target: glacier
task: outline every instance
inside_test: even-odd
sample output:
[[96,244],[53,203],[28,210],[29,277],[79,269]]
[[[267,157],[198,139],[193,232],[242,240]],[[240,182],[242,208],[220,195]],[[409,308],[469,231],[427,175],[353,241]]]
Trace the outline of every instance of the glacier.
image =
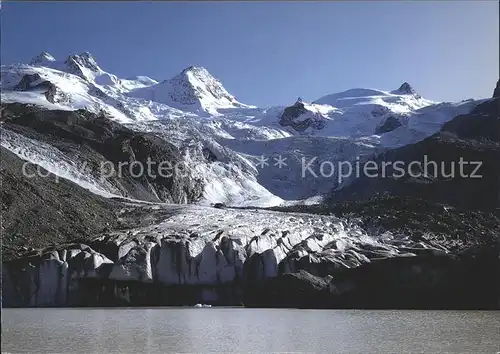
[[[118,231],[94,240],[91,247],[83,244],[69,244],[58,250],[47,250],[38,257],[7,264],[3,269],[3,301],[10,305],[37,306],[64,306],[80,304],[86,284],[98,279],[104,288],[107,283],[111,284],[115,292],[124,290],[127,303],[134,284],[154,284],[165,287],[178,286],[195,286],[203,289],[192,302],[223,303],[227,300],[223,290],[224,283],[239,288],[241,279],[248,277],[257,281],[304,269],[314,273],[331,272],[340,267],[354,268],[380,258],[395,257],[413,257],[424,252],[432,254],[447,254],[447,249],[420,242],[414,242],[402,236],[389,233],[374,237],[369,235],[360,227],[333,216],[325,216],[257,210],[223,210],[200,206],[146,205],[146,212],[172,215],[160,223],[123,232]],[[169,303],[166,297],[159,303]]]

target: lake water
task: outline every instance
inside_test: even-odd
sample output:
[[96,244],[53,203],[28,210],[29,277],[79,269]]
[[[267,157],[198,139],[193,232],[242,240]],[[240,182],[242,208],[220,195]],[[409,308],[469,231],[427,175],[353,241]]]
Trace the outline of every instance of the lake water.
[[350,352],[354,353],[445,352],[494,353],[500,351],[500,311],[399,311],[262,309],[228,308],[116,308],[110,309],[82,308],[78,309],[2,309],[2,352],[59,353],[172,353],[210,353],[286,352],[329,353]]

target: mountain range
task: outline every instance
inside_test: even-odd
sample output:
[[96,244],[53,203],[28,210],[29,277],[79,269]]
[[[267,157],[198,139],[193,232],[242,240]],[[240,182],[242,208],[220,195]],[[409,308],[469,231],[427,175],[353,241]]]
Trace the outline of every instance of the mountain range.
[[[71,55],[64,61],[59,61],[45,51],[30,61],[30,65],[23,64],[2,66],[2,102],[32,104],[46,109],[71,111],[81,109],[98,114],[103,113],[111,120],[137,132],[151,132],[174,144],[203,181],[205,187],[200,202],[219,203],[234,206],[275,206],[312,198],[316,200],[329,191],[331,185],[322,178],[312,180],[301,176],[301,160],[316,157],[317,168],[325,161],[349,161],[417,142],[439,131],[443,124],[458,115],[466,113],[480,102],[471,100],[454,103],[437,103],[423,98],[406,82],[396,89],[389,91],[373,89],[354,89],[327,95],[309,103],[299,100],[288,107],[278,106],[260,108],[239,102],[205,68],[189,66],[173,78],[159,82],[145,76],[125,79],[104,71],[90,53]],[[281,155],[287,165],[277,169],[273,164],[260,169],[256,166],[262,156],[272,161]],[[120,193],[94,180],[94,185],[100,190],[126,197],[133,196],[126,193]],[[217,160],[206,164],[202,151],[209,151]],[[31,150],[30,159],[47,159]]]
[[[163,82],[144,76],[122,78],[103,70],[89,52],[72,55],[61,61],[45,51],[26,64],[1,65],[2,241],[3,306],[134,305],[182,305],[200,302],[223,305],[327,307],[498,308],[500,304],[499,262],[500,234],[500,110],[499,83],[490,98],[452,102],[436,102],[422,97],[407,81],[391,89],[357,88],[329,94],[310,102],[292,98],[289,106],[257,107],[240,101],[203,67],[190,66]],[[410,176],[395,178],[343,175],[343,170],[332,167],[341,162],[366,166],[371,162],[400,161],[408,165],[425,157],[448,165],[462,158],[481,163],[482,178]],[[154,161],[153,175],[139,174],[124,166],[143,165]],[[165,176],[158,175],[160,162],[182,167]],[[26,161],[32,169],[41,169],[46,176],[26,175]],[[102,175],[104,164],[119,172]]]

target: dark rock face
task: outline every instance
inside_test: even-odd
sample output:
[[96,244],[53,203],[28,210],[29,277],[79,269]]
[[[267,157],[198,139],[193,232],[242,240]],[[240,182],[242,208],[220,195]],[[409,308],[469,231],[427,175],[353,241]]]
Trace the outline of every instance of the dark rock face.
[[444,247],[450,252],[437,252],[426,249],[410,249],[417,256],[411,257],[377,257],[366,263],[348,267],[332,267],[326,263],[302,265],[302,269],[329,282],[329,292],[320,287],[315,294],[314,300],[302,301],[298,294],[303,290],[299,285],[292,291],[284,285],[277,286],[287,290],[276,289],[271,283],[281,284],[284,280],[273,279],[250,294],[252,304],[266,303],[270,306],[278,306],[281,300],[294,302],[298,307],[311,308],[413,308],[417,309],[484,308],[500,308],[500,212],[464,210],[413,198],[385,197],[375,197],[366,201],[352,201],[326,205],[286,207],[274,209],[328,215],[335,215],[360,221],[364,229],[373,234],[390,232],[394,235],[404,235],[416,242],[421,241],[439,248]]
[[[55,147],[75,161],[87,162],[88,171],[99,179],[103,178],[120,190],[123,196],[131,197],[141,200],[186,203],[195,201],[202,195],[203,185],[201,181],[192,177],[183,162],[181,154],[175,146],[152,134],[134,132],[102,116],[81,110],[72,112],[66,111],[49,111],[20,104],[2,105],[3,128],[36,140],[45,142]],[[142,174],[139,168],[134,170],[134,166],[143,168]],[[107,166],[104,172],[102,166]]]
[[[302,132],[309,128],[320,130],[324,128],[325,124],[321,115],[316,113],[311,112],[307,110],[304,104],[300,98],[299,98],[295,104],[284,109],[279,121],[280,125],[284,126],[288,126],[292,127],[296,131]],[[303,120],[297,120],[302,114],[308,114],[311,116]]]
[[402,125],[401,121],[396,117],[394,116],[389,116],[378,126],[376,128],[375,133],[377,134],[381,134],[389,132],[394,130]]
[[48,101],[52,103],[56,103],[58,101],[57,98],[57,87],[56,89],[55,85],[50,85],[49,89],[45,92],[45,96]]
[[42,90],[47,90],[44,94],[48,101],[52,103],[55,103],[63,101],[67,99],[66,95],[57,88],[56,85],[49,81],[43,80],[39,74],[25,74],[22,78],[18,84],[16,85],[15,90],[21,91]]
[[295,273],[287,273],[263,281],[259,283],[246,284],[243,301],[247,307],[259,307],[324,308],[331,308],[333,295],[330,291],[330,278],[324,278],[315,276],[304,270],[300,270]]
[[55,61],[55,58],[49,53],[45,51],[43,52],[34,58],[30,61],[30,65],[36,66],[35,65],[43,64],[46,62]]
[[442,134],[452,133],[462,140],[472,141],[476,141],[479,143],[488,144],[488,142],[494,145],[500,144],[500,96],[499,98],[488,101],[481,104],[477,107],[469,114],[457,116],[452,120],[444,124],[441,130]]
[[414,89],[406,82],[405,82],[399,87],[398,91],[402,93],[411,94],[412,94],[416,93]]
[[244,302],[246,306],[265,307],[325,308],[401,309],[498,309],[500,305],[500,261],[498,257],[500,245],[479,248],[465,252],[455,257],[423,255],[415,257],[403,257],[383,259],[354,268],[340,270],[331,276],[319,277],[302,270],[296,273],[287,273],[267,280],[259,284],[248,287],[244,293]]
[[90,53],[86,52],[77,55],[70,55],[65,62],[65,63],[68,68],[70,72],[86,80],[87,80],[87,77],[82,69],[87,69],[94,72],[99,72],[100,69],[95,60]]
[[217,157],[209,148],[205,147],[202,150],[202,154],[206,160],[210,162],[214,162],[218,160]]
[[500,97],[500,79],[499,81],[498,79],[497,84],[492,97],[495,98],[496,98]]
[[388,108],[384,106],[379,106],[381,107],[378,107],[371,112],[374,117],[379,117],[387,114],[390,112],[389,108]]
[[41,81],[42,79],[39,74],[27,74],[22,77],[22,78],[18,84],[15,88],[15,90],[21,91],[25,91],[34,88],[33,82],[34,83],[38,81]]
[[347,290],[339,293],[338,297],[333,300],[336,306],[357,308],[362,303],[363,307],[380,309],[389,308],[438,309],[456,308],[487,309],[498,308],[500,298],[499,275],[500,263],[498,256],[500,248],[498,244],[470,250],[454,256],[444,255],[440,256],[422,255],[415,257],[392,258],[364,265],[358,268],[346,270],[344,274],[332,280],[332,286],[348,284]]

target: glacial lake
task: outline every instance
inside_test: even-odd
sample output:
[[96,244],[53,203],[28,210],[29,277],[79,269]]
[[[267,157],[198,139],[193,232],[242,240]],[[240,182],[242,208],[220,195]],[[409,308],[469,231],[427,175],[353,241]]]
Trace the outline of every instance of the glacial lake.
[[246,353],[281,352],[324,353],[373,353],[418,352],[435,353],[440,352],[495,353],[500,351],[500,311],[403,311],[262,309],[228,308],[104,308],[2,309],[2,352],[21,353],[208,353]]

